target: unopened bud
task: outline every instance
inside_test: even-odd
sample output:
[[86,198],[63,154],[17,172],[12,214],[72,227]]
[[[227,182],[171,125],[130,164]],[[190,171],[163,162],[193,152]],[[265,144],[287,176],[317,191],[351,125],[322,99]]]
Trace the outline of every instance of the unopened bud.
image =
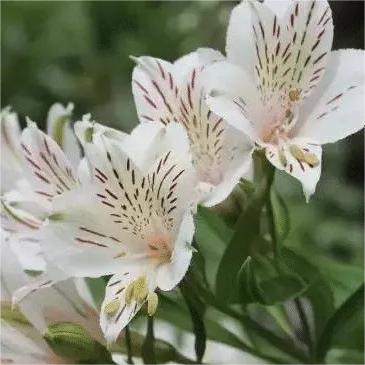
[[110,355],[106,348],[94,339],[78,324],[65,322],[62,322],[49,325],[45,334],[44,333],[44,338],[55,354],[65,359],[69,359],[77,362],[100,363],[108,363],[110,360]]

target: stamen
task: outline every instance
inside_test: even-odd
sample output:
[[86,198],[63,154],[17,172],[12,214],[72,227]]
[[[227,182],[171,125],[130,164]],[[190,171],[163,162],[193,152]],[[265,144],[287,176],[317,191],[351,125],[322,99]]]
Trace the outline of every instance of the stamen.
[[310,165],[314,167],[318,166],[320,162],[319,160],[314,153],[305,153],[305,162],[306,162]]
[[149,316],[153,316],[155,313],[157,309],[158,303],[158,297],[156,293],[155,292],[151,292],[148,294],[147,301],[147,311]]
[[300,161],[305,161],[305,155],[303,151],[299,146],[295,145],[290,145],[289,149],[291,153],[294,157],[295,158]]
[[287,163],[287,160],[285,155],[282,149],[279,149],[278,154],[279,159],[283,166],[286,167]]
[[106,305],[104,309],[106,314],[111,316],[115,314],[118,310],[120,306],[120,300],[116,298],[107,304]]
[[299,100],[300,98],[301,90],[297,89],[293,89],[295,90],[290,90],[289,93],[289,98],[291,102],[294,102]]

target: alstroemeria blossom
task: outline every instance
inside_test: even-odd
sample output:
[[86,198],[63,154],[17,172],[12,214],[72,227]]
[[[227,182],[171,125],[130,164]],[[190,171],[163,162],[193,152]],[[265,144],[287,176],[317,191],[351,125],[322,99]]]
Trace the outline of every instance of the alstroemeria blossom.
[[[43,235],[42,244],[46,257],[70,277],[96,277],[104,275],[112,275],[107,286],[100,319],[102,329],[108,342],[114,341],[122,330],[146,301],[150,316],[155,312],[158,300],[155,289],[171,290],[181,281],[189,266],[192,254],[191,244],[194,228],[192,213],[192,200],[195,183],[195,171],[191,163],[188,140],[184,130],[179,124],[146,126],[141,125],[128,137],[123,134],[118,138],[112,130],[85,120],[76,125],[89,164],[92,183],[79,189],[74,189],[55,198],[53,212],[49,219],[49,223],[42,228]],[[156,130],[154,142],[146,151],[145,143],[138,138],[146,128]],[[35,289],[52,285],[54,281],[36,282],[18,292],[18,299]],[[140,145],[146,156],[136,150],[136,145]],[[132,151],[136,152],[135,160]]]
[[197,188],[199,198],[204,205],[211,206],[219,203],[227,197],[242,176],[249,172],[252,146],[249,142],[243,143],[245,136],[231,127],[221,118],[210,111],[205,101],[205,94],[201,79],[201,73],[205,66],[213,62],[224,59],[222,55],[218,52],[210,50],[201,50],[187,55],[172,63],[160,59],[149,57],[140,57],[135,59],[137,63],[132,75],[132,88],[139,118],[142,123],[158,122],[167,125],[174,122],[183,124],[189,137],[194,166],[197,171],[199,182]]
[[[6,108],[1,111],[2,146],[1,167],[2,176],[9,176],[9,165],[17,174],[10,174],[11,184],[3,180],[2,189],[1,206],[2,216],[1,225],[4,238],[9,241],[12,248],[17,254],[24,267],[30,270],[45,271],[45,266],[38,240],[37,233],[44,219],[50,212],[54,195],[64,193],[67,184],[69,189],[79,185],[73,166],[68,161],[60,147],[48,136],[39,130],[35,124],[28,119],[28,127],[21,133],[17,114]],[[68,146],[71,151],[76,151],[69,146],[77,146],[76,137],[65,131],[69,127],[71,113],[73,108],[72,103],[66,108],[57,103],[50,108],[47,120],[47,128],[50,132],[55,134]]]
[[322,144],[334,142],[360,130],[364,125],[363,99],[364,95],[364,52],[360,50],[349,50],[331,51],[333,35],[333,26],[331,10],[327,1],[276,1],[268,0],[263,3],[245,0],[232,11],[227,34],[227,60],[216,63],[208,68],[204,78],[206,87],[209,91],[208,104],[214,112],[224,118],[229,123],[249,136],[259,148],[264,148],[267,157],[274,166],[285,171],[301,181],[307,199],[314,193],[321,171]]
[[[49,325],[61,322],[70,322],[82,325],[94,339],[103,342],[103,338],[98,323],[98,314],[85,283],[80,279],[76,282],[66,281],[28,297],[16,309],[11,306],[12,293],[18,288],[31,281],[31,277],[24,272],[24,268],[31,270],[37,270],[37,266],[33,267],[28,265],[24,267],[14,253],[5,237],[2,235],[1,248],[1,308],[2,312],[1,321],[1,363],[67,363],[69,359],[61,358],[56,355],[44,340],[43,336]],[[34,252],[26,246],[22,248],[28,256],[33,256]]]

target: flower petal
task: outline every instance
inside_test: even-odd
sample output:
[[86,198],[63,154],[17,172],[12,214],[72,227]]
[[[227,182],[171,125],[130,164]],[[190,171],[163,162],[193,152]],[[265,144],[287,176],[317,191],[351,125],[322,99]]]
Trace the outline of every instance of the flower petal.
[[34,181],[35,191],[41,199],[48,201],[56,195],[72,189],[78,185],[78,180],[73,168],[56,142],[38,129],[35,123],[29,121],[28,126],[22,133],[21,144],[25,161]]
[[47,119],[47,133],[51,138],[57,142],[64,152],[68,159],[72,162],[73,166],[77,166],[81,158],[81,150],[78,142],[71,125],[71,118],[74,107],[73,103],[69,103],[65,108],[61,103],[56,103],[51,106],[48,112]]
[[132,78],[132,90],[140,122],[141,121],[159,121],[166,125],[172,121],[176,121],[176,115],[177,99],[179,90],[173,72],[173,65],[163,60],[150,57],[141,57],[136,58],[137,66],[134,68]]
[[8,107],[1,110],[1,152],[1,188],[3,193],[14,187],[14,182],[18,179],[24,177],[22,155],[19,141],[20,139],[20,128],[17,114]]
[[240,4],[233,10],[227,33],[227,57],[229,61],[241,66],[253,77],[260,93],[261,100],[264,105],[277,104],[284,94],[287,98],[291,90],[299,91],[301,99],[309,95],[311,91],[321,78],[328,54],[332,46],[333,28],[331,11],[327,1],[305,1],[293,2],[286,12],[286,16],[281,19],[265,3],[247,1]]
[[[101,308],[100,319],[100,325],[108,343],[112,343],[116,341],[120,333],[136,314],[144,303],[146,300],[137,301],[132,299],[130,303],[127,304],[125,298],[125,293],[128,286],[139,277],[146,275],[146,278],[148,282],[149,290],[152,291],[155,289],[155,285],[146,274],[147,265],[140,264],[140,265],[124,265],[124,271],[111,277],[106,287],[105,297]],[[112,312],[108,308],[108,304],[110,307],[110,303],[115,303],[115,307]]]
[[191,244],[195,230],[193,218],[191,213],[187,211],[182,221],[174,243],[174,249],[171,257],[171,261],[158,267],[156,282],[157,286],[162,290],[167,291],[172,289],[182,280],[186,273],[190,264],[193,250]]
[[256,113],[260,106],[257,93],[252,82],[244,70],[237,66],[225,61],[221,62],[217,62],[209,66],[203,71],[202,82],[207,93],[206,101],[211,110],[217,115],[221,117],[228,123],[245,134],[252,140],[256,140],[257,136],[254,124],[250,121],[255,119]]
[[249,171],[252,166],[252,154],[254,146],[250,139],[244,134],[226,123],[224,132],[221,136],[223,148],[221,158],[220,167],[212,166],[216,169],[216,173],[220,173],[221,179],[219,183],[215,185],[203,183],[199,185],[200,190],[208,189],[208,193],[203,195],[201,204],[208,207],[214,206],[227,198],[241,178],[251,179]]
[[121,241],[121,230],[120,225],[114,223],[115,218],[111,217],[106,209],[97,200],[93,188],[84,187],[61,195],[54,200],[54,210],[47,223],[40,231],[40,242],[47,259],[68,273],[68,277],[97,277],[114,273],[119,269],[124,257],[129,251],[129,245],[133,246],[134,241]]
[[280,146],[267,145],[265,150],[266,156],[273,165],[280,170],[283,170],[300,181],[303,187],[303,191],[307,201],[309,201],[310,196],[314,193],[321,174],[321,167],[322,149],[320,145],[315,141],[302,138],[295,138]]
[[[187,137],[183,127],[176,123],[171,123],[166,129],[165,140],[161,143],[161,147],[164,151],[159,153],[159,157],[151,167],[148,173],[148,179],[153,199],[153,208],[159,217],[161,217],[164,225],[167,230],[174,232],[179,228],[183,216],[186,211],[192,208],[195,203],[194,191],[196,184],[196,175],[191,162]],[[176,142],[176,146],[172,145]]]
[[364,66],[365,58],[363,50],[350,50],[345,50],[335,51],[331,53],[324,78],[311,96],[303,106],[301,113],[297,131],[293,133],[297,136],[311,138],[317,140],[320,144],[334,142],[356,132],[364,127],[365,119],[363,102],[364,96],[364,81],[365,77]]

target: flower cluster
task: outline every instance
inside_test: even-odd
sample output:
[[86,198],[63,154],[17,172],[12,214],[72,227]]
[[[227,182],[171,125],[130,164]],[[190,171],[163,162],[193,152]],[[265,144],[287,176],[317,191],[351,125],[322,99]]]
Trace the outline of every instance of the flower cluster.
[[[75,313],[75,321],[92,327],[95,339],[103,341],[95,326],[97,311],[81,299],[80,278],[93,278],[109,276],[99,317],[102,332],[108,344],[113,343],[139,310],[145,306],[149,316],[153,316],[158,306],[158,292],[173,290],[185,276],[193,256],[194,217],[198,204],[211,208],[227,199],[241,179],[253,180],[253,153],[261,150],[273,166],[290,174],[301,182],[307,200],[313,194],[321,172],[322,144],[331,143],[356,132],[364,127],[364,52],[359,50],[331,51],[333,32],[331,9],[326,1],[269,1],[262,2],[244,1],[233,9],[227,32],[226,56],[212,49],[199,49],[173,62],[147,56],[131,58],[136,64],[132,76],[132,90],[140,124],[129,134],[105,126],[86,115],[79,121],[72,120],[73,105],[53,104],[48,114],[46,135],[28,117],[26,129],[20,131],[17,115],[9,107],[1,111],[2,233],[2,277],[6,278],[13,268],[9,260],[15,254],[20,274],[2,294],[2,302],[11,300],[41,332],[55,315],[59,321],[63,311],[55,310],[56,295],[67,291],[72,301],[62,306],[65,312],[73,302],[80,302],[82,313],[74,308],[67,313]],[[30,352],[38,358],[51,362],[51,356],[43,349]],[[38,303],[47,303],[54,309],[50,314]],[[24,270],[37,272],[36,277],[25,274]]]

